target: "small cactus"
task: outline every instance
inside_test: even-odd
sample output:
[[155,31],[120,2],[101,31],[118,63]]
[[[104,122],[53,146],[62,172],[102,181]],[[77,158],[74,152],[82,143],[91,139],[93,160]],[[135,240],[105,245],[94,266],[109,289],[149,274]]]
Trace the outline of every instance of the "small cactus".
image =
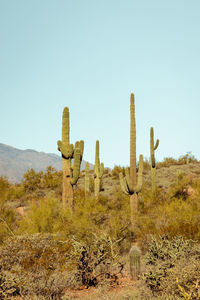
[[85,169],[85,197],[87,197],[90,191],[90,184],[89,169],[89,162],[86,162]]
[[102,162],[100,165],[99,152],[99,142],[97,139],[96,144],[95,159],[94,176],[94,187],[95,197],[97,198],[101,189],[101,179],[103,175],[104,171],[104,165]]
[[138,279],[139,274],[140,276],[141,268],[141,261],[140,263],[141,257],[141,252],[139,248],[135,245],[133,245],[130,250],[129,254],[130,264],[130,273],[133,280],[136,279]]
[[[73,190],[73,186],[77,183],[80,173],[80,167],[82,159],[83,154],[84,142],[82,140],[75,143],[75,148],[70,142],[70,140],[69,111],[68,107],[65,107],[63,111],[62,124],[62,141],[57,141],[58,149],[62,154],[63,176],[63,181],[62,198],[63,206],[69,208],[73,210],[74,203]],[[73,158],[73,165],[71,165],[71,161]]]
[[156,188],[155,175],[156,166],[155,159],[155,151],[158,147],[159,143],[159,139],[156,140],[156,144],[154,146],[154,130],[152,126],[150,129],[150,155],[151,171],[151,175],[152,187],[152,191],[154,192]]

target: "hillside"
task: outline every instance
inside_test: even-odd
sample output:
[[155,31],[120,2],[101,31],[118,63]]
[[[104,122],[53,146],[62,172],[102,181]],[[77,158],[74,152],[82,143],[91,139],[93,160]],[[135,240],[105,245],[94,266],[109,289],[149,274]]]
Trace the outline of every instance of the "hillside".
[[[46,169],[46,167],[50,165],[60,171],[62,167],[62,161],[60,156],[55,154],[49,153],[39,152],[31,149],[23,150],[18,149],[11,146],[0,143],[0,176],[6,176],[11,183],[16,183],[20,182],[24,174],[28,169],[33,168],[37,172],[42,171]],[[85,169],[85,160],[82,161],[81,169]]]
[[[80,174],[78,185],[74,187],[74,209],[72,213],[62,205],[62,172],[57,172],[50,168],[42,174],[33,172],[19,185],[9,184],[5,178],[0,178],[1,223],[0,232],[0,262],[3,267],[0,274],[5,281],[12,284],[2,292],[9,294],[11,289],[13,296],[28,296],[14,299],[33,299],[32,295],[42,295],[43,299],[49,299],[56,295],[56,299],[139,299],[157,300],[172,299],[182,299],[182,287],[186,290],[187,294],[192,295],[192,299],[199,299],[200,286],[198,282],[200,269],[199,259],[200,249],[200,224],[199,220],[200,212],[200,162],[193,160],[189,161],[168,159],[157,164],[156,176],[158,189],[154,195],[151,191],[150,165],[145,162],[142,191],[139,195],[139,209],[136,215],[136,223],[132,226],[130,220],[130,197],[122,193],[119,182],[119,172],[124,169],[116,165],[113,170],[106,169],[102,179],[102,190],[98,198],[94,198],[94,171],[90,169],[90,193],[85,198],[84,187],[84,169]],[[143,276],[132,277],[129,267],[130,259],[129,255],[131,246],[139,252],[141,262],[137,271]]]

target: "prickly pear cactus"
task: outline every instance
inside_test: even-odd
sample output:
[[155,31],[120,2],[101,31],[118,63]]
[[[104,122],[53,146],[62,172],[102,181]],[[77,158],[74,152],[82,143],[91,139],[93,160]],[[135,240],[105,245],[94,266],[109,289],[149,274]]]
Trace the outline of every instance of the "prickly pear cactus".
[[131,220],[132,225],[134,225],[135,213],[137,212],[138,208],[138,194],[141,190],[142,186],[143,162],[143,157],[141,154],[139,160],[139,166],[138,177],[137,179],[136,168],[136,130],[135,113],[135,109],[134,94],[131,94],[130,101],[130,171],[126,167],[125,174],[125,178],[121,172],[119,176],[121,188],[124,193],[130,195],[131,218]]
[[99,142],[97,139],[96,144],[95,159],[94,176],[94,187],[95,197],[97,198],[101,189],[101,181],[104,171],[104,165],[102,162],[100,165],[99,152]]
[[[73,190],[73,186],[77,183],[80,173],[80,167],[82,159],[84,146],[84,142],[82,140],[75,143],[75,148],[70,142],[70,137],[69,114],[69,110],[66,106],[63,111],[62,124],[62,141],[57,141],[58,149],[62,155],[63,177],[62,200],[64,207],[67,207],[73,210],[74,204]],[[72,163],[72,158],[73,160],[73,166]]]
[[159,143],[159,141],[157,138],[155,146],[154,144],[154,130],[152,126],[150,129],[150,156],[151,170],[151,174],[152,188],[152,192],[155,192],[156,187],[155,176],[156,169],[155,156],[155,151],[158,147]]
[[141,257],[141,252],[139,248],[135,245],[133,246],[132,246],[129,253],[130,265],[130,273],[133,280],[136,279],[138,279],[139,274],[140,276],[141,268],[141,261],[140,263]]

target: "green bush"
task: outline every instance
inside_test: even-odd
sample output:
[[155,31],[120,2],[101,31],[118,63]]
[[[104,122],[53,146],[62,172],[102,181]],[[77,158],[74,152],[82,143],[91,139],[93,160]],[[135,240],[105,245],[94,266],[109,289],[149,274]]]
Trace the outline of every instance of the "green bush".
[[37,172],[33,169],[31,167],[31,169],[27,171],[24,175],[22,182],[24,188],[27,194],[28,193],[33,192],[41,187],[41,179],[43,175],[43,172]]
[[149,249],[145,256],[146,265],[146,269],[142,276],[145,281],[147,286],[150,288],[154,295],[162,294],[178,296],[181,296],[181,291],[179,285],[183,287],[188,290],[199,278],[200,266],[199,262],[200,246],[191,240],[186,240],[182,237],[176,237],[170,240],[166,235],[162,237],[158,238],[153,237],[149,245]]
[[57,188],[62,185],[62,171],[58,171],[54,168],[52,166],[48,166],[42,177],[42,182],[41,184],[42,188],[49,188],[53,189]]
[[25,216],[20,220],[19,225],[18,233],[21,234],[28,233],[32,234],[33,233],[52,233],[57,231],[56,229],[58,222],[60,225],[60,220],[62,213],[62,208],[60,199],[56,198],[45,197],[47,198],[42,198],[30,204],[30,207]]

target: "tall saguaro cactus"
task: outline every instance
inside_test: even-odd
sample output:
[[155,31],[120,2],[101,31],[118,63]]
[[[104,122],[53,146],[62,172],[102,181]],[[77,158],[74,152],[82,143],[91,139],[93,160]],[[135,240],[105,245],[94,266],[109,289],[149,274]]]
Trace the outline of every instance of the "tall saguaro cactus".
[[97,139],[96,144],[95,159],[94,176],[94,187],[95,197],[98,197],[101,187],[101,179],[103,175],[104,171],[104,164],[102,163],[100,163],[99,154],[99,142]]
[[[75,148],[70,142],[70,135],[69,114],[69,110],[66,106],[63,111],[62,122],[62,141],[57,141],[58,149],[62,155],[63,177],[62,200],[64,207],[67,207],[73,210],[74,203],[73,190],[73,186],[77,183],[80,173],[80,167],[83,155],[84,141],[79,141],[75,143]],[[73,166],[71,161],[73,158]]]
[[137,179],[136,168],[136,132],[135,111],[134,94],[132,93],[130,97],[130,173],[128,168],[125,169],[125,178],[121,172],[119,176],[120,178],[120,184],[123,192],[126,194],[130,195],[131,218],[132,225],[133,223],[134,225],[134,218],[135,214],[138,210],[138,194],[141,190],[142,186],[143,161],[143,157],[144,156],[140,155],[139,160],[139,166],[138,177]]
[[156,140],[156,144],[154,146],[154,130],[152,126],[150,129],[150,155],[151,171],[152,188],[152,192],[154,192],[156,188],[155,175],[156,170],[155,157],[155,151],[158,147],[159,143],[159,139]]
[[87,197],[89,193],[90,189],[90,184],[89,169],[89,162],[86,162],[85,169],[85,197]]

